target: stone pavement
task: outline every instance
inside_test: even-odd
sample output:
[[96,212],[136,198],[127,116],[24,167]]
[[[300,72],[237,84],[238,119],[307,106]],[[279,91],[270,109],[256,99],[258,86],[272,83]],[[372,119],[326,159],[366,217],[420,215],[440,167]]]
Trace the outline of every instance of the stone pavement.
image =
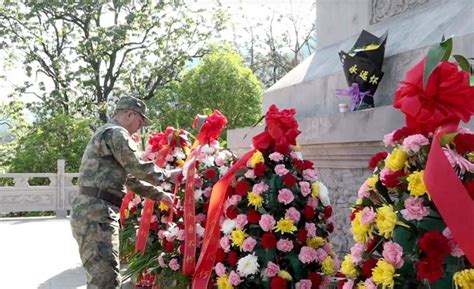
[[[72,236],[68,218],[44,217],[36,217],[34,218],[0,218],[0,288],[5,289],[72,289],[77,288],[86,289],[86,278],[80,260],[76,243]],[[132,288],[129,283],[121,288]]]

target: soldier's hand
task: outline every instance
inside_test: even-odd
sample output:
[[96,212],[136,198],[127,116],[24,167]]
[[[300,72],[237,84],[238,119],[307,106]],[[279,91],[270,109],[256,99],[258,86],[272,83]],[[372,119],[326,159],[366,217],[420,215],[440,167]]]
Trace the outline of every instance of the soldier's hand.
[[182,173],[182,169],[172,169],[174,170],[169,170],[169,174],[170,176],[169,181],[175,184],[176,184],[177,181]]
[[169,207],[172,207],[173,205],[173,195],[171,193],[163,192],[161,197],[160,202],[161,202]]

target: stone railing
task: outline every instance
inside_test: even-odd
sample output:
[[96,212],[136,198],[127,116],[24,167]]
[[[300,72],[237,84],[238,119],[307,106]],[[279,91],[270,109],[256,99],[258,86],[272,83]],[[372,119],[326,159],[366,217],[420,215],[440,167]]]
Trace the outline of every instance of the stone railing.
[[[71,207],[71,202],[78,193],[78,186],[73,184],[73,181],[78,179],[79,173],[65,173],[65,160],[57,160],[57,173],[10,173],[0,174],[0,180],[10,180],[8,185],[0,186],[0,213],[15,212],[44,211],[54,211],[57,217],[65,217],[68,211]],[[31,180],[35,178],[48,179],[49,185],[30,185]]]

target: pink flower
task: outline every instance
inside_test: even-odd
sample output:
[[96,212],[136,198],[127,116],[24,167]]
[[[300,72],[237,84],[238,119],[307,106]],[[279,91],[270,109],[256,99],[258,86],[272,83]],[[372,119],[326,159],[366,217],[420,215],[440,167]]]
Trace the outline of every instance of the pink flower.
[[265,276],[269,277],[273,277],[274,276],[280,271],[280,267],[276,264],[270,261],[267,264],[267,268],[265,270]]
[[238,229],[242,229],[248,222],[247,219],[247,215],[245,214],[239,214],[236,218],[236,226]]
[[206,215],[202,214],[204,213],[200,213],[196,215],[195,218],[196,223],[201,223],[205,221],[206,219]]
[[183,241],[185,238],[185,231],[183,230],[179,230],[177,236],[177,240]]
[[416,135],[411,135],[407,137],[403,140],[402,148],[407,152],[411,151],[415,153],[416,153],[420,150],[421,146],[428,145],[429,145],[429,140],[424,136],[420,134],[414,134]]
[[343,289],[352,289],[354,284],[354,280],[350,279],[348,279],[344,284],[342,288]]
[[356,243],[351,247],[350,252],[351,250],[351,257],[352,261],[356,264],[360,264],[361,260],[362,262],[362,257],[365,250],[366,249],[364,244],[360,243]]
[[275,166],[275,173],[280,176],[283,176],[287,174],[288,172],[289,174],[289,172],[288,168],[287,170],[284,164],[280,164]]
[[237,206],[237,204],[241,201],[242,197],[238,195],[232,195],[227,201],[230,207],[231,206]]
[[301,262],[305,264],[308,264],[315,261],[317,259],[317,255],[316,250],[310,247],[306,246],[302,247],[298,257]]
[[395,242],[389,241],[384,244],[382,254],[385,260],[396,268],[398,269],[402,267],[404,263],[403,256],[403,250],[401,246]]
[[263,214],[260,219],[259,224],[263,231],[267,232],[271,230],[272,230],[276,223],[275,219],[271,215],[267,214]]
[[429,208],[425,206],[423,206],[423,199],[421,198],[416,198],[410,197],[404,201],[405,209],[401,210],[401,212],[403,216],[406,220],[421,220],[426,216],[429,214]]
[[222,249],[226,252],[228,252],[230,249],[230,238],[227,236],[223,236],[220,240],[220,245]]
[[306,223],[305,226],[305,230],[306,230],[309,237],[315,237],[316,235],[316,225],[313,223]]
[[300,187],[301,193],[304,197],[308,196],[311,192],[311,188],[310,183],[305,181],[298,182]]
[[293,250],[294,246],[292,241],[288,239],[279,239],[277,243],[277,249],[283,252],[289,252]]
[[253,169],[248,169],[250,170],[246,170],[248,171],[244,174],[245,178],[252,179],[256,178],[255,173]]
[[361,223],[365,224],[366,225],[371,224],[374,222],[376,215],[376,214],[372,207],[365,207],[362,211],[361,219]]
[[158,262],[160,266],[160,267],[164,268],[168,267],[167,266],[164,260],[163,255],[164,253],[158,257]]
[[276,152],[274,152],[269,155],[270,160],[275,161],[273,162],[278,162],[283,160],[284,159],[284,155],[280,153]]
[[370,279],[366,279],[365,282],[366,289],[377,289],[377,287],[372,280],[372,278],[368,278]]
[[300,219],[301,215],[299,211],[293,207],[292,207],[288,209],[287,209],[285,214],[285,218],[289,218],[291,220],[296,224]]
[[443,152],[453,168],[454,168],[458,167],[460,171],[461,174],[464,174],[466,172],[474,172],[474,164],[459,154],[448,147],[443,147]]
[[218,166],[223,166],[225,164],[225,160],[224,159],[220,157],[216,157],[215,160],[215,164]]
[[226,271],[225,266],[223,263],[219,262],[215,265],[215,267],[214,268],[217,275],[217,276],[221,277],[221,276],[225,275]]
[[452,235],[449,228],[447,227],[443,230],[442,234],[448,239],[448,243],[451,249],[451,253],[450,254],[455,257],[459,257],[464,256],[464,252],[463,251],[457,243],[452,236]]
[[163,230],[159,230],[157,236],[158,234],[159,239],[164,239],[165,237],[165,231]]
[[316,257],[315,261],[319,263],[322,263],[324,260],[328,255],[328,254],[324,249],[320,248],[316,250]]
[[260,194],[267,191],[269,187],[268,186],[267,184],[262,181],[254,185],[252,189],[252,193],[253,192],[257,194]]
[[242,248],[244,252],[252,252],[257,242],[256,240],[251,237],[249,237],[245,239],[242,245]]
[[361,199],[365,197],[368,198],[370,195],[369,190],[369,186],[367,180],[366,180],[359,189],[358,192],[358,198]]
[[301,279],[300,281],[296,283],[296,289],[310,289],[312,288],[312,284],[311,280],[307,279]]
[[242,281],[240,278],[240,275],[235,272],[236,271],[231,271],[228,278],[229,283],[234,286],[238,286]]
[[392,132],[384,135],[383,140],[385,147],[387,147],[393,145],[394,141],[393,143],[393,136],[395,131]]
[[180,266],[177,259],[175,258],[174,258],[170,260],[169,265],[170,269],[172,269],[174,271],[178,271],[180,267]]
[[213,188],[209,187],[205,189],[203,193],[203,195],[207,198],[209,198],[211,194],[212,189]]
[[284,189],[279,190],[278,199],[279,202],[284,204],[287,205],[293,201],[294,200],[294,196],[292,192],[288,189],[284,188]]
[[316,209],[319,203],[319,200],[316,198],[309,198],[307,202],[307,205],[313,208],[314,209]]
[[303,179],[308,181],[313,182],[317,180],[317,174],[316,170],[312,169],[305,169],[307,170],[303,170]]

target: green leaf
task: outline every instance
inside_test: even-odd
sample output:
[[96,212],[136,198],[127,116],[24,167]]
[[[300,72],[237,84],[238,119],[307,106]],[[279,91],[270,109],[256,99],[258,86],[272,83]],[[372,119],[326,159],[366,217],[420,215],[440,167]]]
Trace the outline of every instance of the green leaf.
[[302,264],[299,260],[297,255],[293,253],[289,253],[291,254],[287,254],[284,258],[289,261],[290,265],[292,269],[292,274],[295,279],[303,279],[306,275],[307,277],[307,267]]
[[449,144],[453,142],[453,140],[458,133],[456,132],[452,133],[451,133],[443,135],[441,139],[441,145],[443,145],[443,146],[447,144]]
[[453,56],[458,63],[462,70],[468,72],[470,72],[470,64],[469,62],[464,56],[460,55],[453,55]]
[[452,50],[452,38],[443,41],[442,42],[431,47],[428,53],[427,58],[425,64],[423,78],[423,88],[425,88],[428,80],[431,74],[439,63],[444,60],[448,60],[451,54]]

